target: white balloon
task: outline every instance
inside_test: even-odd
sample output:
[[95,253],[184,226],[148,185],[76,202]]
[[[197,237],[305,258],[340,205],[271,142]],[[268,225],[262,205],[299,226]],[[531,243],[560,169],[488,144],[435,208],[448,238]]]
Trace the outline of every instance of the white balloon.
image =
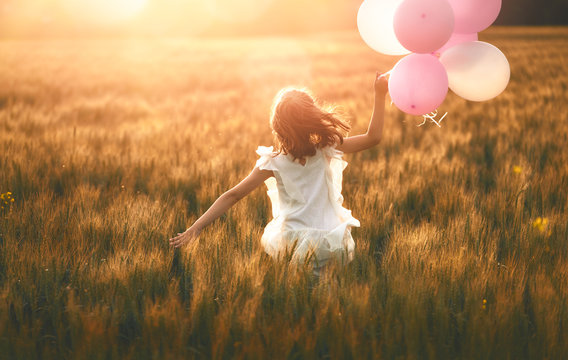
[[365,0],[360,7],[357,16],[357,24],[359,32],[366,44],[374,50],[387,55],[404,55],[411,52],[404,48],[397,39],[394,30],[393,21],[395,11],[403,0]]
[[466,100],[477,101],[485,101],[493,98],[497,96],[506,88],[510,78],[510,67],[506,57],[498,48],[488,43],[479,41],[472,41],[456,45],[448,49],[440,55],[440,60],[446,69],[448,75],[449,87],[452,91]]

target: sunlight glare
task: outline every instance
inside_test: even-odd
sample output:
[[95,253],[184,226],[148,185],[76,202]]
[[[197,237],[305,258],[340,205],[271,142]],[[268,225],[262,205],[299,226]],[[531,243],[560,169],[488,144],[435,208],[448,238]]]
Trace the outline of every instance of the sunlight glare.
[[131,19],[143,10],[148,0],[62,0],[62,5],[69,15],[76,19],[103,25],[114,24],[122,22]]
[[188,35],[198,35],[212,24],[212,17],[210,13],[208,1],[199,0],[169,0],[161,2],[155,1],[150,1],[146,9],[134,21],[142,33],[161,34],[170,34],[174,33]]
[[207,2],[211,15],[223,21],[234,23],[241,23],[253,20],[262,15],[268,8],[272,2],[272,0],[242,0],[238,1],[230,0],[210,0]]

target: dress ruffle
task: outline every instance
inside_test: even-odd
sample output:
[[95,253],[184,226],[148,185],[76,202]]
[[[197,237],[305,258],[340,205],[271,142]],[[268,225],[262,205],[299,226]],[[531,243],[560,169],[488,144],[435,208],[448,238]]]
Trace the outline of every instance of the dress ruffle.
[[277,170],[275,166],[273,165],[271,160],[274,159],[272,158],[278,154],[273,151],[273,146],[268,147],[264,146],[259,146],[256,151],[256,152],[260,157],[257,161],[255,166],[260,168],[262,170]]
[[338,150],[334,147],[328,146],[321,150],[327,159],[329,164],[326,169],[326,180],[328,184],[329,193],[332,205],[334,208],[341,221],[350,221],[356,223],[352,226],[360,227],[359,221],[352,217],[351,211],[342,206],[344,199],[342,195],[342,178],[343,172],[347,165],[347,162],[343,158],[343,152]]
[[325,178],[331,205],[340,222],[338,226],[330,230],[325,230],[314,228],[306,228],[290,230],[285,230],[284,223],[287,211],[281,207],[278,185],[279,179],[282,186],[281,190],[286,192],[287,198],[300,203],[305,202],[301,192],[291,180],[287,179],[286,173],[279,170],[275,154],[272,147],[259,146],[256,152],[260,157],[255,165],[262,170],[272,170],[275,177],[271,177],[265,181],[268,190],[267,192],[272,204],[273,219],[267,224],[261,239],[261,243],[267,253],[275,259],[288,253],[294,261],[302,262],[310,258],[319,266],[323,266],[329,259],[335,258],[341,261],[348,261],[352,259],[355,245],[350,231],[351,227],[360,227],[360,222],[351,215],[351,211],[343,207],[342,184],[342,172],[348,164],[342,158],[343,153],[332,146],[317,150],[322,152],[314,156],[323,155],[326,159]]
[[[266,170],[277,171],[277,168],[273,164],[272,160],[276,154],[273,150],[272,145],[271,147],[259,146],[255,152],[261,157],[257,161],[255,167],[257,167],[261,170]],[[267,193],[271,201],[272,207],[272,212],[273,218],[277,218],[279,214],[280,207],[280,203],[278,191],[277,186],[277,182],[275,177],[270,177],[264,182],[267,187]]]

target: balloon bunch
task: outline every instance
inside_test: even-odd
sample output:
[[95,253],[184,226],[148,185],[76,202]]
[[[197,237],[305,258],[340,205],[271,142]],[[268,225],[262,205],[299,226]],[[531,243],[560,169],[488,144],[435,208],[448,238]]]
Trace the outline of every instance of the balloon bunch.
[[478,41],[478,33],[491,25],[496,19],[501,7],[501,0],[364,0],[359,9],[357,19],[358,29],[364,41],[374,50],[387,55],[406,55],[390,71],[389,90],[392,101],[400,110],[413,115],[422,115],[433,120],[432,115],[445,98],[449,89],[466,100],[483,101],[496,97],[505,89],[509,81],[510,73],[509,63],[501,51],[489,43]]

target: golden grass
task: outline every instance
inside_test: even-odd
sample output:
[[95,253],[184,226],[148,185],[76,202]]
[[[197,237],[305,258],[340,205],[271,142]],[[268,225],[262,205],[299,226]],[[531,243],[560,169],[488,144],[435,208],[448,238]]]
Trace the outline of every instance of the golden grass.
[[0,42],[0,193],[11,192],[15,200],[0,215],[0,352],[10,358],[325,358],[559,358],[568,352],[568,157],[564,151],[568,138],[568,62],[568,28],[498,28],[480,34],[503,51],[511,62],[512,76],[508,89],[492,102],[470,103],[450,94],[440,110],[449,112],[441,129],[431,125],[415,128],[420,121],[387,107],[384,143],[373,149],[346,157],[349,163],[344,175],[344,200],[363,227],[353,230],[357,256],[347,267],[332,266],[318,282],[308,269],[273,261],[264,254],[258,239],[271,215],[265,189],[256,190],[205,231],[194,247],[173,251],[166,240],[196,219],[222,192],[236,183],[254,167],[256,146],[272,143],[268,120],[271,99],[281,87],[292,84],[309,86],[322,100],[344,106],[357,134],[365,130],[370,115],[374,71],[388,70],[397,60],[375,54],[353,33],[337,33],[288,38],[5,41]]

